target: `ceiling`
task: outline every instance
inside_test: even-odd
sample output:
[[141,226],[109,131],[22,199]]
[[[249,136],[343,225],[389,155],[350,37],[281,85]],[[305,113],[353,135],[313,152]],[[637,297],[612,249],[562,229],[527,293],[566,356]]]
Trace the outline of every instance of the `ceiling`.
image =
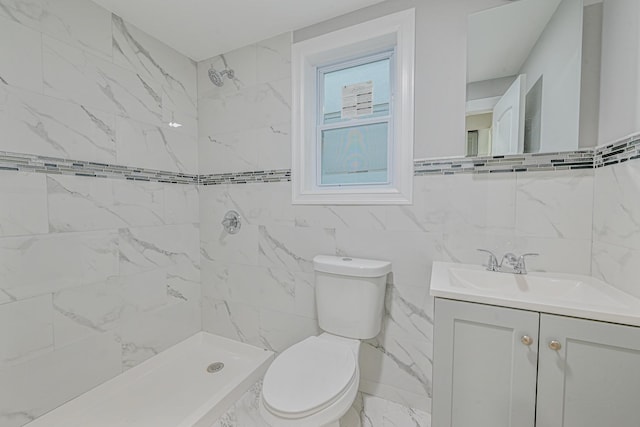
[[286,32],[302,28],[383,1],[381,0],[92,0],[130,23],[196,61],[203,60],[268,38]]
[[521,0],[510,4],[487,10],[469,16],[468,45],[468,65],[467,82],[476,82],[503,77],[512,76],[518,73],[548,22],[555,12],[561,0]]

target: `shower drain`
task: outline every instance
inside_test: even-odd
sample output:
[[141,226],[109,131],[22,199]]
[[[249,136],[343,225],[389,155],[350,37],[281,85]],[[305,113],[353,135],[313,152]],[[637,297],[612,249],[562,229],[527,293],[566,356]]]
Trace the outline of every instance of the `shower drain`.
[[224,368],[224,363],[220,362],[213,362],[215,363],[211,363],[206,369],[208,373],[216,373],[220,371]]

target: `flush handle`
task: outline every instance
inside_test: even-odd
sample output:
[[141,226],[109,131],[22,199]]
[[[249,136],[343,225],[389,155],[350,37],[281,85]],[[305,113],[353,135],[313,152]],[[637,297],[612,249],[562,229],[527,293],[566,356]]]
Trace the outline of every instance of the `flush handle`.
[[549,342],[549,347],[551,350],[558,351],[562,348],[562,346],[560,342],[556,340],[553,340]]
[[532,345],[533,341],[533,340],[530,336],[526,335],[525,335],[521,337],[521,343],[526,346],[528,346]]

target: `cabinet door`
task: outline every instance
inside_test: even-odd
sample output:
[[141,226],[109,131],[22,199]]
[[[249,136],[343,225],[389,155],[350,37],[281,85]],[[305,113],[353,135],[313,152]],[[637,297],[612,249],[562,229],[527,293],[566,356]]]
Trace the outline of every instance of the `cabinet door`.
[[[541,318],[538,390],[537,401],[537,427],[640,427],[640,328],[605,323],[543,314]],[[549,344],[555,340],[559,345],[552,349]]]
[[[533,427],[535,420],[535,407],[539,313],[436,298],[435,310],[432,426],[437,427]],[[529,345],[522,343],[524,336],[531,338]]]

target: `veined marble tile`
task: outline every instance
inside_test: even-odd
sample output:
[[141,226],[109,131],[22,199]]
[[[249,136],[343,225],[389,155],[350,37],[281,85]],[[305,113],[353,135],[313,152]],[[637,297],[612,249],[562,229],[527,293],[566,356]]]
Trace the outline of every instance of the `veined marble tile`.
[[15,302],[0,305],[0,341],[2,345],[0,349],[0,371],[7,365],[11,365],[34,355],[53,349],[52,304],[51,295],[47,294]]
[[260,338],[260,315],[257,307],[232,302],[204,296],[202,302],[202,326],[205,331],[250,344],[263,347],[264,345]]
[[160,124],[162,120],[162,87],[152,80],[104,60],[82,50],[44,36],[43,45],[44,93],[49,95],[124,116],[129,116],[145,122]]
[[0,287],[10,297],[18,299],[55,292],[63,289],[103,280],[118,273],[118,241],[116,232],[67,233],[43,235],[28,237],[12,237],[0,238],[0,276],[2,280]]
[[11,171],[0,171],[0,236],[43,234],[48,232],[47,201],[46,177],[42,174],[15,172]]
[[8,89],[6,100],[6,123],[0,131],[1,138],[0,149],[7,151],[107,163],[115,163],[116,158],[115,135],[115,115],[92,108],[23,90]]
[[259,151],[255,147],[261,143],[257,138],[257,131],[249,129],[230,133],[209,135],[199,137],[199,158],[200,162],[199,167],[201,173],[205,174],[214,172],[221,173],[259,170],[258,159]]
[[230,301],[229,293],[230,287],[230,264],[225,262],[220,262],[211,260],[201,257],[202,296],[211,299]]
[[256,104],[256,127],[264,127],[291,122],[291,105],[292,99],[291,78],[284,78],[286,79],[277,80],[258,85],[254,94],[254,101]]
[[257,83],[264,83],[290,77],[291,75],[291,55],[292,33],[288,32],[260,42],[256,43],[257,53]]
[[192,224],[149,227],[122,229],[119,232],[120,274],[130,274],[165,267],[168,275],[176,275],[187,280],[200,281],[199,263],[200,259],[198,226]]
[[431,399],[425,397],[423,393],[414,393],[404,390],[385,384],[378,383],[370,381],[364,378],[361,378],[359,390],[364,394],[364,393],[396,403],[407,408],[413,408],[424,413],[431,413]]
[[637,260],[640,259],[640,250],[632,249],[595,240],[593,243],[592,258],[592,275],[625,292],[640,299],[640,286],[637,279],[640,275],[640,265]]
[[386,230],[386,207],[382,206],[350,206],[328,205],[296,205],[290,207],[290,211],[294,213],[294,220],[296,227],[319,227],[341,229]]
[[[199,62],[197,66],[198,98],[210,97],[214,97],[238,91],[256,84],[257,51],[255,45],[249,45],[227,53]],[[214,84],[209,77],[209,72],[212,68],[219,73],[226,69],[232,69],[234,72],[234,79],[229,79],[225,74],[222,78],[223,85],[219,87]]]
[[116,341],[112,333],[97,335],[27,361],[15,366],[0,368],[0,424],[4,427],[19,427],[115,376],[121,372],[121,347]]
[[102,282],[65,289],[55,293],[53,297],[55,346],[59,348],[92,335],[115,329],[122,322],[138,314],[166,305],[168,300],[166,280],[166,272],[160,269],[129,276],[116,276]]
[[215,135],[232,133],[257,128],[256,122],[257,112],[257,104],[255,100],[257,96],[257,86],[252,86],[232,93],[211,97],[199,98],[198,103],[198,132],[199,138]]
[[127,226],[126,220],[114,209],[115,202],[113,191],[113,181],[106,179],[97,179],[89,177],[66,176],[60,175],[48,175],[47,181],[49,220],[51,232],[85,231],[117,228]]
[[590,238],[592,231],[593,184],[593,171],[564,171],[544,172],[532,174],[518,173],[517,178],[516,207],[516,233],[521,236],[585,239]]
[[[42,57],[42,47],[41,34],[22,25],[0,16],[0,52],[0,85],[9,85],[28,89],[39,92],[43,90]],[[4,3],[8,0],[1,0],[0,5],[0,15],[7,9]]]
[[111,13],[105,9],[90,1],[82,0],[0,0],[0,15],[60,40],[77,46],[110,59],[112,55],[111,40]]
[[257,146],[258,157],[257,158],[258,170],[287,169],[291,168],[291,123],[280,123],[261,128],[255,130],[255,141],[254,150]]
[[443,259],[443,239],[441,233],[375,231],[371,230],[345,229],[336,229],[337,251],[339,255],[361,258],[376,259],[390,261],[392,265],[392,281],[398,287],[421,287],[427,291],[431,270],[431,262]]
[[296,292],[296,280],[294,274],[288,271],[274,268],[236,264],[229,264],[229,281],[230,285],[228,289],[230,300],[241,303],[258,306],[277,311],[295,314]]
[[298,272],[293,273],[295,280],[295,314],[307,318],[317,319],[317,311],[315,295],[315,277],[313,273],[307,273]]
[[198,136],[198,123],[197,108],[194,108],[193,111],[182,111],[175,103],[175,101],[170,91],[166,89],[163,89],[162,98],[162,123],[167,124],[173,122],[178,122],[181,126],[177,128],[173,128],[176,132],[191,136],[196,140]]
[[116,121],[117,133],[116,142],[118,163],[123,165],[165,170],[176,172],[197,173],[197,140],[192,137],[171,129],[167,126],[159,126],[147,124],[122,117],[118,117]]
[[259,411],[259,403],[261,398],[262,382],[260,381],[252,386],[238,402],[234,405],[235,417],[237,422],[236,427],[270,427],[262,417]]
[[[431,417],[427,412],[400,405],[400,404],[377,397],[363,394],[360,409],[361,427],[405,427],[409,426],[422,427],[431,427]],[[347,425],[346,427],[356,427]]]
[[535,271],[567,273],[590,275],[591,269],[591,239],[557,239],[530,237],[516,238],[515,251],[516,254],[535,252],[540,254],[538,256],[530,257],[526,262],[527,269],[530,271]]
[[433,320],[432,316],[420,301],[426,300],[421,288],[401,290],[393,286],[388,286],[385,305],[385,314],[381,333],[376,337],[364,343],[362,349],[361,366],[362,378],[374,383],[380,383],[415,394],[421,394],[425,400],[430,398],[432,391],[432,354]]
[[145,182],[143,181],[135,182],[123,180],[113,180],[114,202],[114,211],[130,226],[154,226],[164,224],[165,192],[166,184],[154,182]]
[[625,163],[597,169],[595,173],[595,202],[593,208],[593,222],[594,239],[612,245],[622,246],[636,250],[640,250],[640,199],[638,195],[640,188],[640,166],[635,161],[625,162]]
[[200,301],[169,305],[150,312],[140,313],[125,321],[121,322],[116,331],[119,340],[122,344],[122,366],[124,370],[137,365],[173,345],[185,339],[201,330],[201,320]]
[[225,212],[221,212],[210,220],[206,220],[200,224],[201,246],[201,253],[203,258],[213,261],[248,264],[248,265],[258,265],[258,247],[259,235],[258,226],[250,225],[242,225],[241,231],[236,234],[229,234],[224,231],[221,222]]
[[296,272],[313,272],[313,256],[320,254],[331,255],[336,254],[336,229],[306,228],[278,226],[273,226],[259,226],[259,244],[258,249],[260,265]]
[[197,98],[196,77],[196,66],[195,62],[166,45],[143,32],[136,27],[126,22],[117,15],[113,15],[113,47],[114,63],[128,68],[145,77],[149,77],[161,84],[176,109],[196,117]]
[[259,335],[261,344],[260,346],[276,352],[281,352],[289,347],[310,336],[314,336],[321,333],[317,320],[271,310],[260,308],[260,326]]
[[151,226],[164,224],[164,187],[163,183],[145,182],[136,182],[121,180],[97,179],[89,177],[50,175],[47,179],[50,230],[58,232],[67,231],[82,231],[108,229],[132,226]]
[[195,185],[186,185],[164,184],[164,219],[166,224],[200,223],[199,210],[199,188]]

